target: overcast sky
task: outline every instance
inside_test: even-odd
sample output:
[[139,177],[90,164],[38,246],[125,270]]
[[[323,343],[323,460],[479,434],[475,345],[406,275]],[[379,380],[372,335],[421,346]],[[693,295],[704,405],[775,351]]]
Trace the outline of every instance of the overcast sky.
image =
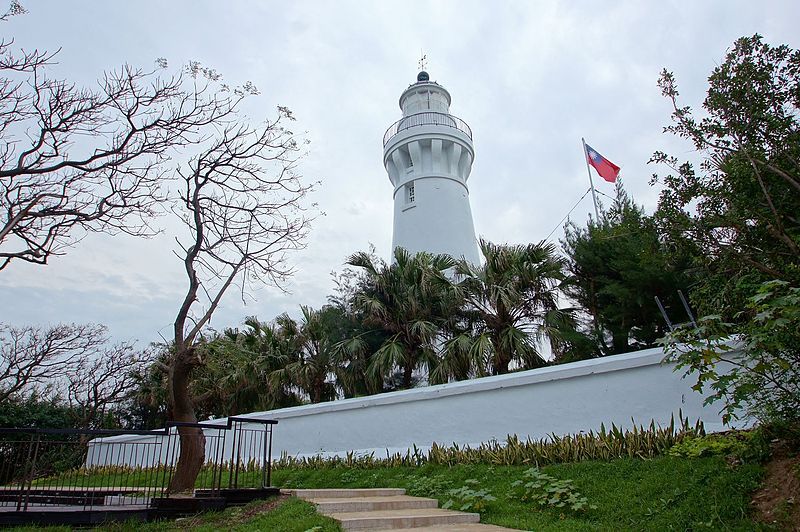
[[[297,315],[299,304],[321,306],[333,288],[329,272],[341,269],[347,255],[375,244],[378,254],[388,258],[392,231],[392,188],[382,164],[382,139],[385,129],[400,117],[398,96],[415,79],[421,48],[427,54],[430,76],[452,94],[451,112],[472,127],[476,156],[468,185],[477,234],[495,242],[523,243],[561,237],[560,221],[589,186],[580,137],[622,169],[623,183],[636,201],[652,212],[659,190],[647,184],[655,168],[646,162],[656,149],[691,158],[690,147],[662,133],[671,109],[655,84],[664,66],[675,73],[684,102],[698,107],[706,90],[708,76],[737,37],[761,33],[769,43],[799,47],[800,3],[795,1],[525,2],[484,1],[392,2],[297,1],[293,2],[196,1],[78,2],[22,0],[29,13],[1,24],[3,38],[15,37],[18,47],[60,50],[57,75],[90,86],[103,72],[127,63],[148,68],[163,56],[175,70],[191,59],[213,67],[231,84],[252,81],[262,93],[246,107],[254,124],[274,115],[276,105],[288,105],[298,120],[295,130],[308,130],[311,151],[299,168],[308,181],[322,181],[313,197],[327,215],[315,221],[306,250],[293,255],[297,272],[284,292],[268,287],[257,290],[245,306],[235,293],[226,299],[211,324],[217,329],[239,325],[248,314],[268,321],[284,310]],[[186,285],[169,234],[146,240],[90,235],[46,267],[15,263],[0,273],[0,321],[21,325],[92,321],[108,325],[114,338],[151,342],[167,336]],[[583,223],[592,208],[588,195],[570,219]],[[595,179],[599,191],[612,195],[613,185]]]

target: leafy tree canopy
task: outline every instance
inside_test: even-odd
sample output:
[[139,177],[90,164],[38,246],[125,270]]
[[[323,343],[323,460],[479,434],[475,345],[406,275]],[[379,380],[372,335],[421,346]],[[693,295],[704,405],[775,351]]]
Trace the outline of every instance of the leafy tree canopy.
[[599,221],[591,221],[584,227],[568,224],[562,245],[567,258],[569,282],[565,284],[565,293],[589,314],[591,324],[589,327],[602,355],[615,354],[653,346],[666,331],[666,325],[654,300],[656,296],[671,310],[683,312],[677,296],[677,290],[686,290],[688,282],[686,271],[689,262],[681,255],[669,251],[661,241],[653,218],[646,215],[641,207],[636,205],[618,182],[616,196],[609,209],[603,211]]
[[691,141],[704,160],[699,167],[658,151],[650,161],[668,165],[673,173],[652,179],[665,183],[656,215],[666,235],[676,247],[689,248],[707,274],[693,293],[693,302],[703,313],[720,313],[730,318],[745,306],[748,299],[762,282],[777,279],[797,283],[800,279],[800,132],[798,128],[798,110],[800,106],[800,53],[784,45],[774,47],[763,42],[760,35],[738,39],[723,62],[709,77],[709,90],[703,104],[703,118],[696,118],[690,107],[680,105],[676,79],[671,72],[664,70],[659,81],[662,92],[673,104],[672,124],[665,131]]
[[708,274],[693,292],[693,299],[706,315],[696,327],[679,329],[668,337],[665,345],[671,360],[698,378],[696,388],[710,390],[709,401],[722,401],[727,421],[737,416],[741,408],[764,421],[786,423],[800,436],[798,354],[800,323],[800,130],[797,123],[800,106],[800,53],[784,45],[770,46],[758,35],[738,39],[722,64],[711,72],[703,119],[695,119],[690,108],[679,106],[676,82],[671,72],[663,71],[660,82],[663,94],[673,102],[673,124],[666,130],[691,141],[704,158],[698,173],[690,162],[679,164],[677,159],[657,152],[652,160],[670,165],[674,173],[664,178],[665,189],[659,202],[658,217],[672,243],[697,249],[700,264]]

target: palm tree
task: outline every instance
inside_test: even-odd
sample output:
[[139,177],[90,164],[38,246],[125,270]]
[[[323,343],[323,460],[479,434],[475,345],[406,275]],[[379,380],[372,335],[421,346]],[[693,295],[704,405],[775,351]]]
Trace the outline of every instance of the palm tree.
[[[438,348],[441,343],[443,329],[453,317],[458,304],[453,286],[445,273],[456,266],[455,260],[446,255],[433,255],[426,253],[411,254],[403,248],[396,248],[392,265],[381,264],[370,255],[363,252],[352,255],[346,263],[364,269],[367,279],[366,285],[355,297],[355,304],[364,317],[365,323],[386,333],[387,338],[370,358],[368,370],[374,376],[384,379],[398,368],[402,373],[401,384],[404,389],[414,385],[414,372],[421,367],[429,373],[439,365]],[[361,336],[339,343],[339,348],[350,354],[364,353],[366,346]]]
[[340,317],[337,308],[328,305],[318,311],[306,306],[301,306],[302,320],[299,324],[285,313],[275,319],[281,335],[289,343],[289,350],[282,359],[282,367],[272,372],[271,380],[276,383],[290,383],[308,395],[312,403],[333,400],[337,395],[336,380],[340,369],[334,351],[334,345],[337,339],[333,330]]
[[289,384],[270,380],[269,376],[280,367],[283,356],[289,347],[273,326],[260,322],[256,317],[247,317],[244,329],[227,329],[201,345],[206,362],[205,366],[193,376],[191,385],[197,406],[207,415],[221,416],[232,415],[250,411],[266,410],[299,404],[300,400],[291,390]]
[[539,349],[540,342],[558,334],[557,329],[549,325],[556,322],[553,315],[560,312],[557,305],[557,292],[560,282],[564,279],[563,262],[557,255],[554,244],[544,243],[510,246],[493,244],[482,239],[479,245],[486,262],[482,265],[471,264],[465,261],[459,262],[455,270],[459,281],[456,286],[466,303],[466,315],[472,326],[472,334],[465,332],[453,338],[446,346],[445,360],[462,360],[466,357],[472,360],[477,374],[503,374],[508,372],[513,361],[526,369],[544,366],[546,362]]

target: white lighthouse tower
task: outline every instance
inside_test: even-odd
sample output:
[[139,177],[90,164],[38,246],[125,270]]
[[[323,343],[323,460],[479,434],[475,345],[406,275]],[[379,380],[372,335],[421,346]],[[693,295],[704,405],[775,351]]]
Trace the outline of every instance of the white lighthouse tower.
[[417,77],[417,82],[409,86],[400,97],[399,103],[403,117],[387,129],[384,138],[384,164],[393,187],[394,209],[393,241],[392,248],[402,247],[413,253],[423,251],[436,254],[441,253],[476,264],[480,261],[469,200],[468,179],[474,157],[471,129],[465,122],[449,113],[451,97],[448,91],[438,83],[430,81],[427,73],[422,70]]

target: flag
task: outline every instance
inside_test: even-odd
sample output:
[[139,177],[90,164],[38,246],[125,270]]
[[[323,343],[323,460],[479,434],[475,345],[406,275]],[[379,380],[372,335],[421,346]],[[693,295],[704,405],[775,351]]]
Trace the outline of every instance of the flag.
[[618,176],[620,168],[601,155],[587,144],[585,144],[587,161],[590,165],[594,167],[599,175],[605,180],[614,184]]

